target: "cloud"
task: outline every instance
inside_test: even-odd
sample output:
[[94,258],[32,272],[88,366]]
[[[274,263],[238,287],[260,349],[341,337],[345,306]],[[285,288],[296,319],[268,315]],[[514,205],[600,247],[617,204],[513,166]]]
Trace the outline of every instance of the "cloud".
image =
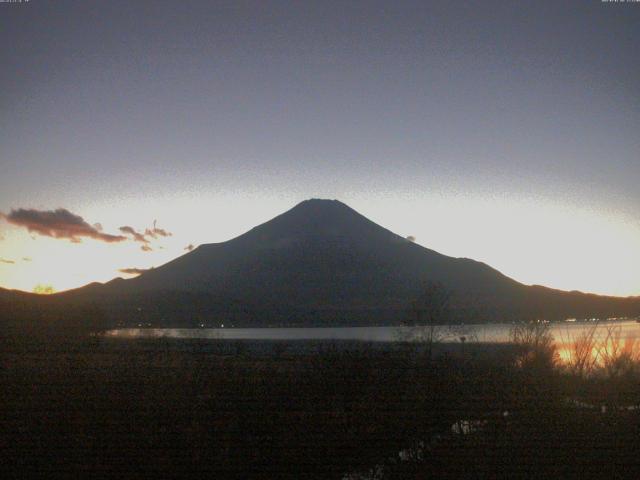
[[416,237],[412,235],[410,235],[406,237],[406,241],[407,240],[412,243],[416,241]]
[[15,261],[2,258],[0,258],[0,263],[11,264],[15,264]]
[[123,226],[119,228],[120,232],[130,235],[134,241],[144,243],[149,243],[149,241],[145,236],[145,235],[141,233],[136,231],[133,227],[127,226]]
[[104,233],[101,223],[88,224],[81,216],[72,213],[65,209],[48,210],[22,209],[11,210],[8,215],[0,212],[0,218],[6,219],[9,223],[27,229],[29,233],[44,236],[60,239],[67,239],[75,243],[80,243],[83,237],[110,243],[122,242],[129,240],[142,243],[141,250],[145,252],[150,252],[154,249],[149,245],[152,239],[172,236],[171,232],[157,227],[155,220],[151,229],[145,229],[144,233],[130,226],[126,225],[119,228],[121,234],[117,235]]
[[134,268],[123,268],[118,270],[120,272],[129,275],[139,275],[149,270],[150,269]]
[[14,225],[25,228],[31,233],[35,233],[44,236],[60,239],[67,239],[75,243],[80,243],[83,237],[90,238],[108,243],[113,243],[125,241],[127,237],[120,235],[114,235],[101,232],[96,227],[89,224],[80,216],[72,213],[67,210],[62,208],[54,210],[47,210],[21,209],[12,210],[8,215],[2,215],[8,222]]
[[159,237],[167,237],[172,236],[172,233],[156,227],[156,222],[154,219],[153,227],[152,229],[146,228],[143,234],[130,226],[123,226],[119,228],[120,232],[130,236],[133,241],[143,243],[141,250],[148,252],[154,250],[149,245],[150,239],[156,239]]
[[157,220],[154,220],[152,229],[146,229],[145,231],[145,235],[150,236],[155,239],[159,237],[167,237],[172,236],[172,233],[162,229],[156,227]]
[[22,257],[22,261],[27,262],[31,262],[32,260],[32,258],[28,257]]
[[195,248],[193,244],[190,244],[183,249],[190,252]]

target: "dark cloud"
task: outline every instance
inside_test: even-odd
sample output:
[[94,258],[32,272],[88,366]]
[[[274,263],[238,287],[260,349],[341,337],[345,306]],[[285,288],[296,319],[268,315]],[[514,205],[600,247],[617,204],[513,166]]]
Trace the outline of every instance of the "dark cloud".
[[31,233],[35,233],[44,236],[61,239],[67,239],[75,243],[81,242],[82,237],[90,238],[109,243],[121,242],[126,240],[126,236],[106,234],[100,231],[94,226],[90,225],[80,216],[72,213],[65,209],[47,210],[23,209],[12,210],[8,215],[2,215],[9,223],[25,228]]
[[183,249],[190,252],[195,248],[193,244],[189,244],[188,246]]
[[145,236],[145,235],[141,233],[136,231],[133,227],[127,226],[123,226],[118,229],[122,232],[122,233],[130,235],[134,241],[144,243],[149,243],[149,241]]
[[2,258],[0,258],[0,263],[11,264],[15,264],[15,261]]
[[152,229],[146,229],[143,233],[130,226],[126,225],[119,228],[121,235],[104,234],[102,225],[98,223],[91,225],[80,216],[72,213],[65,209],[48,210],[22,209],[13,210],[7,215],[0,212],[0,218],[4,218],[10,223],[27,229],[30,233],[45,236],[62,239],[67,239],[78,244],[83,237],[91,238],[109,243],[120,242],[130,240],[142,243],[141,250],[145,252],[150,252],[154,250],[149,244],[152,238],[167,237],[172,236],[172,233],[157,227],[155,220]]
[[143,273],[149,270],[150,269],[134,268],[124,268],[117,270],[120,272],[129,275],[138,275]]

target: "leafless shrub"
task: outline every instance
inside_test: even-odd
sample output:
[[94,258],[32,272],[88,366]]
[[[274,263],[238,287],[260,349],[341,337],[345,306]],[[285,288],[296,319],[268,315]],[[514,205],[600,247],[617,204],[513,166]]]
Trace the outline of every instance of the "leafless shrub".
[[573,339],[568,336],[562,339],[563,343],[566,347],[564,351],[564,364],[569,373],[582,377],[590,377],[596,375],[613,379],[632,374],[638,371],[640,363],[640,343],[634,338],[623,338],[621,327],[613,325],[603,326],[596,323]]
[[443,342],[456,342],[464,343],[475,339],[475,335],[464,325],[451,324],[451,304],[452,292],[439,282],[427,282],[424,287],[419,297],[415,299],[411,307],[411,317],[404,321],[404,327],[397,331],[397,340],[404,342],[413,342],[425,345],[428,358],[432,358],[434,345]]
[[597,334],[599,325],[596,323],[578,335],[575,339],[571,339],[569,335],[563,339],[563,344],[567,346],[564,351],[566,354],[564,361],[565,366],[570,373],[582,377],[586,377],[591,375],[595,372],[598,365],[599,357],[598,338]]
[[607,378],[619,378],[631,375],[637,372],[640,359],[640,352],[638,348],[638,343],[636,338],[622,338],[621,333],[621,328],[614,326],[607,326],[603,340],[599,344],[597,349],[602,371]]
[[559,359],[555,341],[549,329],[549,324],[537,321],[535,322],[529,322],[519,323],[513,326],[510,331],[510,342],[516,346],[518,353],[515,364],[519,367],[554,368],[558,363]]

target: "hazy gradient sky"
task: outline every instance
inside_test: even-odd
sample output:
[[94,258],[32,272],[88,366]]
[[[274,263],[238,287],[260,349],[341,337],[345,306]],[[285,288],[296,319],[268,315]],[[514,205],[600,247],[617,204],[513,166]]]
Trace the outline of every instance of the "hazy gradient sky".
[[[59,290],[119,276],[118,269],[155,267],[185,252],[185,246],[226,240],[310,197],[337,198],[396,233],[417,236],[417,242],[442,253],[479,259],[524,283],[621,295],[640,294],[640,3],[604,3],[599,0],[564,1],[278,2],[34,0],[21,3],[0,3],[0,207],[0,286],[29,290],[41,283]],[[7,219],[19,208],[48,212],[62,207],[91,225],[100,223],[105,234],[126,236],[129,240],[107,243],[92,233],[76,241],[48,236]],[[141,233],[155,222],[173,236],[147,236],[145,244],[118,229],[126,225]]]

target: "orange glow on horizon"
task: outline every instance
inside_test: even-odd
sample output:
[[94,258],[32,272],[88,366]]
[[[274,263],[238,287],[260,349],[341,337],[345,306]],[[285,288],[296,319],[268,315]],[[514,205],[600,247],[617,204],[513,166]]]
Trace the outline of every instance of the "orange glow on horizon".
[[37,284],[33,289],[33,293],[44,295],[49,295],[55,293],[55,290],[52,285],[47,285]]

